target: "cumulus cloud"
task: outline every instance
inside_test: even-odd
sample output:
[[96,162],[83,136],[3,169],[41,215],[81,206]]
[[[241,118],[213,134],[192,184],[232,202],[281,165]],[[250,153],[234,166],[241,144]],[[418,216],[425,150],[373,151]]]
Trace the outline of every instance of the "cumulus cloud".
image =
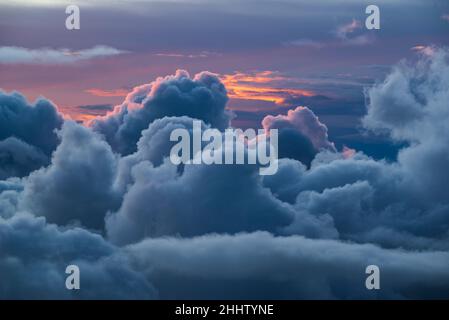
[[107,217],[106,224],[108,235],[112,242],[119,244],[133,243],[147,237],[153,237],[171,235],[180,235],[186,237],[214,232],[227,233],[234,233],[244,231],[267,230],[274,232],[279,228],[287,225],[291,222],[294,213],[290,205],[283,203],[272,196],[268,189],[262,187],[259,181],[258,168],[254,166],[186,165],[182,174],[178,173],[177,167],[168,162],[155,169],[149,162],[142,162],[132,168],[131,172],[133,183],[129,186],[120,209]]
[[59,133],[61,143],[53,154],[51,166],[32,173],[26,180],[25,187],[22,197],[21,206],[37,215],[46,217],[48,221],[62,225],[73,223],[80,223],[85,227],[102,230],[104,222],[104,217],[107,211],[116,207],[119,200],[118,196],[113,189],[113,183],[116,173],[117,160],[109,145],[91,130],[73,122],[66,122]]
[[395,140],[403,140],[412,142],[433,139],[436,133],[442,140],[441,130],[447,129],[443,124],[447,114],[446,101],[449,93],[446,87],[449,80],[449,55],[447,51],[439,49],[430,55],[423,55],[420,61],[415,66],[411,66],[404,62],[395,67],[383,82],[370,89],[369,94],[368,114],[363,120],[366,128],[376,131],[385,131]]
[[[449,177],[446,168],[449,157],[447,124],[448,118],[447,103],[449,96],[447,87],[449,70],[447,51],[440,50],[431,56],[423,56],[421,61],[416,65],[402,64],[393,70],[384,82],[375,86],[368,91],[368,112],[362,123],[369,129],[389,134],[394,140],[403,141],[408,145],[400,151],[396,162],[392,163],[374,160],[360,154],[354,154],[345,160],[343,155],[330,156],[323,152],[312,162],[310,170],[306,171],[302,167],[290,162],[280,162],[278,176],[264,177],[264,183],[281,199],[294,203],[298,212],[306,212],[312,215],[329,213],[340,238],[362,242],[369,241],[387,247],[428,248],[445,249],[449,247],[448,232],[449,228],[448,201],[447,193]],[[301,222],[297,218],[288,231],[294,233],[296,224]]]
[[231,117],[230,112],[225,110],[225,106],[228,99],[225,87],[216,75],[206,72],[199,73],[192,78],[186,71],[178,70],[175,75],[158,79],[152,83],[135,88],[126,98],[122,105],[115,107],[114,111],[103,117],[92,121],[90,125],[94,130],[103,134],[114,149],[122,154],[130,154],[136,150],[136,144],[140,137],[143,130],[148,128],[149,124],[155,120],[167,116],[187,116],[202,120],[206,123],[221,130],[228,128]]
[[23,95],[15,92],[9,94],[0,90],[0,139],[5,139],[9,137],[15,137],[41,149],[46,154],[50,154],[55,148],[58,143],[58,140],[54,130],[60,128],[63,122],[63,118],[58,112],[55,106],[49,101],[43,98],[37,100],[34,104],[30,104]]
[[449,101],[449,55],[447,50],[437,50],[432,56],[423,56],[417,66],[410,66],[402,64],[395,68],[383,83],[371,89],[369,95],[368,113],[363,120],[365,126],[375,131],[387,133],[392,139],[409,143],[410,147],[402,150],[398,156],[398,161],[404,172],[404,182],[409,190],[415,193],[417,198],[429,203],[436,202],[447,203],[447,196],[445,192],[449,180],[448,171],[445,164],[449,156],[448,142],[449,132],[447,125],[448,118],[447,101]]
[[33,104],[29,103],[24,96],[16,92],[10,94],[0,91],[0,179],[16,176],[24,176],[37,169],[48,164],[50,155],[56,147],[59,142],[57,136],[54,131],[62,126],[63,120],[62,116],[58,112],[55,106],[48,100],[41,98]]
[[75,51],[76,50],[64,49],[56,49],[48,48],[32,49],[20,47],[6,46],[0,47],[0,64],[40,64],[44,65],[61,64],[70,64],[79,61],[122,54],[127,52],[122,50],[106,46],[99,45],[92,48]]
[[5,181],[0,181],[0,218],[9,218],[13,216],[17,213],[18,209],[19,197],[20,194],[23,190],[23,184],[20,179],[12,178]]
[[267,132],[271,129],[277,129],[279,133],[279,157],[284,158],[290,158],[298,160],[309,165],[317,153],[324,150],[336,151],[334,145],[328,139],[327,127],[321,123],[312,111],[306,107],[297,107],[296,109],[288,111],[287,115],[267,116],[263,119],[262,123],[263,127]]
[[[34,284],[24,270],[38,270],[49,297],[57,295],[62,279],[60,258],[64,262],[78,261],[86,271],[89,290],[76,297],[66,291],[61,297],[74,298],[97,297],[156,297],[165,298],[448,298],[449,200],[448,196],[449,122],[449,63],[447,50],[436,49],[432,55],[421,55],[418,64],[399,64],[384,81],[367,90],[367,113],[362,122],[366,129],[383,134],[404,145],[395,161],[375,160],[355,150],[344,149],[339,153],[329,140],[326,128],[309,108],[299,107],[285,115],[267,116],[262,123],[264,130],[277,128],[280,132],[281,156],[277,173],[272,176],[260,176],[256,165],[174,165],[167,160],[172,143],[168,138],[174,128],[191,129],[193,118],[203,120],[203,127],[228,128],[230,116],[225,112],[226,90],[216,76],[204,72],[191,79],[184,71],[135,88],[114,112],[93,122],[90,128],[71,122],[65,123],[55,137],[52,129],[34,128],[33,111],[43,108],[58,119],[55,109],[47,100],[30,107],[19,94],[2,95],[1,122],[22,110],[24,115],[16,128],[5,120],[0,127],[6,158],[27,165],[35,147],[47,155],[55,148],[50,164],[22,178],[10,178],[0,182],[0,273],[8,284],[0,283],[0,293],[8,297],[36,297]],[[369,263],[381,267],[381,291],[369,291],[364,288],[365,268]],[[54,138],[53,144],[23,130],[24,124]],[[85,229],[103,230],[104,238]],[[119,284],[122,290],[113,290]]]
[[[213,232],[235,233],[245,231],[266,230],[276,234],[299,234],[317,238],[336,238],[361,242],[373,242],[385,247],[429,248],[444,249],[448,247],[448,227],[445,175],[436,173],[443,170],[436,164],[445,162],[445,135],[433,136],[433,132],[444,130],[444,118],[436,119],[428,133],[423,129],[411,130],[410,135],[419,132],[432,139],[420,137],[423,143],[417,144],[411,135],[405,140],[414,144],[403,149],[395,163],[374,160],[353,151],[350,157],[337,152],[327,136],[327,129],[308,108],[300,107],[285,115],[269,116],[262,122],[265,129],[278,128],[281,132],[280,143],[290,141],[289,152],[302,141],[308,141],[309,149],[301,147],[295,155],[280,155],[298,160],[307,150],[312,150],[304,166],[292,160],[281,159],[279,171],[274,177],[259,178],[252,167],[188,166],[182,170],[162,161],[169,153],[168,134],[175,127],[189,127],[189,119],[166,118],[155,121],[144,133],[136,153],[121,159],[115,187],[125,193],[121,207],[107,216],[107,232],[113,242],[123,244],[137,241],[148,236],[174,235],[193,236]],[[404,67],[403,75],[396,78],[406,82],[401,88],[411,88],[407,81],[414,84],[424,81],[423,72],[430,78],[427,83],[435,89],[421,87],[415,92],[403,92],[416,96],[422,91],[430,95],[423,100],[432,100],[431,109],[440,108],[446,97],[444,84],[447,80],[441,76],[436,76],[432,69],[444,70],[444,65],[429,68],[431,64],[447,62],[436,55],[415,66]],[[374,87],[368,92],[370,104],[364,122],[369,129],[378,130],[367,122],[373,118],[373,110],[389,106],[388,87],[398,85],[387,81]],[[133,93],[137,99],[142,99],[150,87],[140,87]],[[434,161],[434,170],[422,170],[429,160]],[[389,117],[384,121],[379,121],[384,129],[393,118]],[[300,136],[303,140],[281,137],[284,131],[295,138]],[[206,188],[203,181],[213,181]],[[191,226],[188,221],[202,221]],[[401,126],[391,125],[397,132]],[[401,91],[393,90],[392,95],[396,95]],[[423,124],[428,124],[428,119],[422,119]],[[264,212],[267,207],[270,212],[269,216]]]
[[[64,231],[53,225],[47,224],[44,218],[37,218],[27,214],[18,214],[7,220],[0,218],[0,276],[2,280],[0,284],[0,299],[130,299],[134,298],[141,299],[155,298],[157,293],[152,285],[146,281],[144,277],[130,267],[126,257],[118,254],[116,249],[100,237],[80,228],[76,228]],[[67,266],[73,264],[77,265],[82,273],[82,290],[67,290],[65,286],[66,275],[65,270]]]
[[[158,287],[161,298],[166,299],[363,299],[448,298],[449,274],[447,267],[449,260],[449,252],[405,252],[401,250],[385,250],[372,245],[359,245],[329,240],[312,240],[297,236],[285,237],[273,237],[270,233],[259,232],[251,234],[225,235],[211,235],[190,239],[150,239],[127,248],[133,265]],[[382,271],[382,289],[370,291],[365,288],[365,267],[370,264],[378,265]]]
[[31,172],[36,170],[48,164],[49,160],[47,156],[39,149],[24,142],[14,137],[10,137],[0,142],[0,179],[5,179],[11,177],[22,177],[27,175]]
[[[120,160],[116,188],[126,192],[120,209],[107,217],[106,229],[112,242],[120,244],[135,242],[144,238],[178,234],[184,236],[191,236],[214,232],[236,233],[244,231],[267,230],[277,234],[290,223],[295,215],[291,205],[278,200],[268,189],[263,187],[258,166],[254,165],[237,166],[205,165],[186,165],[181,169],[165,160],[169,155],[173,143],[168,140],[173,129],[182,128],[191,131],[193,119],[186,117],[167,117],[155,121],[142,133],[137,152]],[[314,216],[297,214],[303,221],[297,229],[298,233],[318,237],[335,237],[335,231],[327,214]],[[303,130],[318,144],[328,145],[327,136],[325,127],[319,123],[309,123],[310,127]],[[304,108],[297,111],[307,110],[307,115],[291,116],[296,119],[296,130],[299,130],[300,122],[309,115],[311,120],[318,121],[310,110]]]
[[[142,131],[142,135],[137,144],[137,151],[130,155],[122,157],[118,163],[118,174],[115,183],[115,188],[121,192],[125,192],[129,184],[132,183],[133,179],[131,172],[134,166],[141,162],[148,161],[155,166],[159,166],[163,163],[165,158],[169,158],[171,149],[177,142],[170,141],[170,136],[173,130],[178,129],[185,129],[193,136],[193,119],[185,116],[180,117],[167,117],[160,119],[156,119],[146,130]],[[209,128],[201,121],[202,130]]]

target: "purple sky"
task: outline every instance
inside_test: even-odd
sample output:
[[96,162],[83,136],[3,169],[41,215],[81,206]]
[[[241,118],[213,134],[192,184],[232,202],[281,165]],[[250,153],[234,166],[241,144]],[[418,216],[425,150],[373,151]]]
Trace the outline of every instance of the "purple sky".
[[[7,91],[18,90],[32,100],[41,95],[53,101],[63,113],[80,120],[104,113],[114,104],[119,104],[130,89],[137,85],[150,82],[157,77],[172,74],[178,69],[184,69],[193,74],[205,70],[220,74],[230,92],[231,100],[228,106],[238,113],[233,125],[244,127],[260,126],[260,119],[267,114],[284,113],[298,105],[308,105],[329,127],[330,133],[337,142],[350,144],[354,135],[359,138],[357,131],[358,118],[365,113],[363,89],[376,81],[381,81],[392,65],[404,58],[414,59],[424,47],[433,45],[442,46],[449,44],[449,3],[443,0],[377,1],[381,14],[381,30],[367,30],[364,25],[367,1],[312,1],[294,0],[274,1],[214,0],[132,1],[76,1],[81,10],[81,31],[68,31],[65,27],[65,1],[25,1],[0,1],[0,88]],[[67,58],[69,52],[75,59]]]

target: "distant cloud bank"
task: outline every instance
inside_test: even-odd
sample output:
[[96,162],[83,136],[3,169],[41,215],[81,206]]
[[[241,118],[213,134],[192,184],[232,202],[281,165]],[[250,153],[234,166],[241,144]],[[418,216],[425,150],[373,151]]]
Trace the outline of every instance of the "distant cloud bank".
[[127,51],[120,50],[109,46],[96,46],[92,48],[79,50],[45,48],[36,49],[32,49],[20,47],[8,46],[0,47],[0,64],[39,64],[48,65],[69,64],[80,61],[104,57],[113,56],[126,53]]

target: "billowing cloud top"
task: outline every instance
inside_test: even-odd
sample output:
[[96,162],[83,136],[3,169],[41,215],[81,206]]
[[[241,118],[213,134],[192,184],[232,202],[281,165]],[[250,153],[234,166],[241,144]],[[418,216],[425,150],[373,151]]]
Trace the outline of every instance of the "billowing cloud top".
[[16,176],[22,177],[37,169],[49,163],[49,157],[59,142],[54,130],[60,128],[63,122],[63,118],[58,112],[56,108],[50,101],[43,99],[36,101],[34,105],[27,102],[24,96],[18,93],[7,94],[1,91],[0,93],[0,179]]
[[128,154],[136,150],[136,144],[140,137],[142,130],[146,129],[154,120],[168,116],[188,116],[192,118],[199,119],[221,130],[229,126],[231,116],[230,112],[225,110],[225,106],[228,99],[225,87],[216,75],[208,72],[199,73],[192,78],[186,71],[178,70],[175,75],[157,79],[153,82],[136,88],[128,95],[123,103],[115,108],[113,112],[109,113],[103,118],[93,120],[90,125],[94,130],[103,134],[115,150],[123,154]]

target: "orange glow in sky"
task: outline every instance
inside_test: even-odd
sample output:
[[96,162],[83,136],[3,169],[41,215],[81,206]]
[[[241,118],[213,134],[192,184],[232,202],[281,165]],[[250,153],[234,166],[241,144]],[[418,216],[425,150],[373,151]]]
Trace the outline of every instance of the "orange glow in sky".
[[276,82],[287,80],[289,79],[271,71],[265,71],[252,74],[246,74],[238,72],[234,74],[228,74],[221,77],[222,81],[226,87],[230,98],[246,100],[256,100],[273,102],[278,105],[282,105],[287,97],[294,96],[307,96],[307,97],[315,95],[313,91],[294,88],[282,88],[278,86],[275,86]]

